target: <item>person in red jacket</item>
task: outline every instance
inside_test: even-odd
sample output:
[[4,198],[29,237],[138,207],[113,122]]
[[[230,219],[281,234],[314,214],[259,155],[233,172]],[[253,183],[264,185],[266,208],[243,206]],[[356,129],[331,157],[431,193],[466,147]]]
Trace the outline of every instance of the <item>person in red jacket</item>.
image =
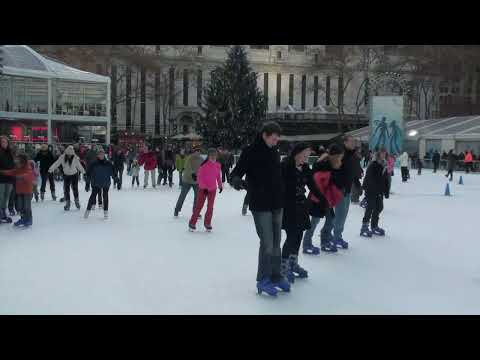
[[473,168],[473,157],[471,152],[469,151],[467,151],[465,155],[464,163],[465,165],[466,173],[469,173]]
[[141,154],[139,158],[139,165],[144,166],[144,190],[148,185],[148,178],[150,174],[152,183],[153,188],[156,188],[156,178],[155,174],[157,165],[157,156],[155,152],[150,150],[146,149],[146,151]]
[[192,231],[196,230],[196,223],[203,207],[206,199],[208,199],[207,211],[205,215],[204,225],[207,231],[211,231],[212,227],[211,222],[213,214],[213,208],[216,195],[217,185],[220,190],[219,193],[223,192],[223,185],[221,177],[221,165],[216,161],[217,157],[217,151],[214,149],[208,149],[208,158],[202,164],[198,170],[197,174],[198,184],[198,190],[195,208],[189,223],[189,229]]
[[14,226],[31,226],[33,221],[32,216],[31,204],[34,180],[34,176],[32,168],[28,160],[28,155],[21,153],[16,156],[15,162],[16,168],[11,170],[5,170],[1,171],[1,175],[14,176],[15,178],[16,206],[18,211],[21,215],[21,219],[14,223]]

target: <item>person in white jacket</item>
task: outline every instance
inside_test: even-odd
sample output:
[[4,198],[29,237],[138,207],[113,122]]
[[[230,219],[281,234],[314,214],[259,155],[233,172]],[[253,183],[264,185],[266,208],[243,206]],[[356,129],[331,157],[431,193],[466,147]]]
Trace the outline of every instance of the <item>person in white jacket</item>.
[[402,182],[406,182],[408,178],[408,171],[409,157],[407,152],[405,150],[400,156],[399,158],[401,170],[402,180]]
[[62,166],[63,171],[64,189],[64,195],[66,203],[64,208],[67,212],[70,208],[70,186],[72,189],[77,209],[80,209],[80,204],[79,200],[78,187],[79,175],[80,173],[84,174],[85,170],[81,164],[80,159],[75,153],[73,146],[69,145],[65,151],[49,169],[49,173],[53,173],[59,166]]

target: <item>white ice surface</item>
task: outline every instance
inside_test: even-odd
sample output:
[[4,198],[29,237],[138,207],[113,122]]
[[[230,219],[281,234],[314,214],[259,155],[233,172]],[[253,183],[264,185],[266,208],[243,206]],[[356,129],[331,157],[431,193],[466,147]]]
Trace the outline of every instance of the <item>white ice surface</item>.
[[[364,239],[358,236],[364,209],[352,204],[343,237],[350,242],[350,250],[316,256],[300,255],[300,263],[310,272],[308,280],[297,280],[290,294],[280,294],[276,299],[256,294],[255,282],[258,254],[258,241],[251,215],[241,217],[241,208],[244,192],[236,192],[228,186],[222,194],[217,195],[213,221],[214,233],[203,232],[201,220],[197,225],[201,231],[194,233],[187,232],[187,221],[191,214],[192,192],[188,196],[179,219],[173,219],[173,210],[179,191],[178,186],[132,190],[129,183],[130,177],[124,175],[125,187],[122,191],[110,190],[110,220],[102,221],[103,213],[96,209],[87,221],[82,217],[88,195],[81,189],[82,210],[64,213],[63,204],[51,201],[47,190],[45,203],[33,203],[34,226],[26,230],[15,229],[10,225],[0,225],[0,314],[480,314],[480,239],[477,234],[479,228],[480,176],[463,174],[465,186],[457,185],[458,173],[451,184],[452,197],[443,196],[446,182],[443,171],[437,174],[426,171],[419,177],[412,169],[412,178],[406,185],[400,182],[398,169],[392,189],[395,194],[386,202],[380,225],[388,231],[385,238]],[[314,241],[317,246],[320,240],[316,233]]]

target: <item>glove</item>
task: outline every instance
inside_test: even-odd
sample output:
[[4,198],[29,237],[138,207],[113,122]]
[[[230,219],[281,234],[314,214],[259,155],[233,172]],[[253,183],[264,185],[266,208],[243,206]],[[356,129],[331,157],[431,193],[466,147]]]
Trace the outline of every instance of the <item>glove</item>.
[[192,179],[195,181],[197,181],[197,175],[194,173],[192,173]]
[[223,188],[222,186],[219,190],[219,193],[222,193],[223,189]]
[[236,177],[232,178],[232,185],[234,189],[238,191],[242,190],[242,181],[239,177]]
[[208,191],[207,189],[204,189],[203,192],[205,195],[206,196],[207,196],[209,192]]

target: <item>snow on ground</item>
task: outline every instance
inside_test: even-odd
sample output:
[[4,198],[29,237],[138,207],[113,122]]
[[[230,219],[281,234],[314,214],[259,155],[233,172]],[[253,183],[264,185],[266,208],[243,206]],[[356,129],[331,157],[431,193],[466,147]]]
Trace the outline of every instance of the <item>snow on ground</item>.
[[241,208],[244,192],[237,192],[228,186],[223,193],[217,196],[213,222],[214,233],[204,233],[200,221],[197,226],[201,231],[194,233],[187,232],[187,221],[191,214],[192,194],[188,195],[181,216],[173,219],[173,210],[179,191],[177,186],[157,189],[131,189],[128,176],[124,176],[125,187],[122,191],[110,190],[110,220],[102,220],[103,213],[96,209],[87,221],[82,217],[88,195],[83,191],[84,183],[80,183],[82,211],[64,212],[62,203],[51,201],[48,191],[44,203],[33,203],[34,223],[32,229],[20,230],[8,225],[0,225],[0,314],[480,314],[480,243],[477,234],[479,224],[480,176],[463,174],[465,186],[457,185],[458,173],[451,184],[452,197],[443,196],[446,182],[443,171],[434,175],[428,170],[420,177],[412,170],[412,179],[406,184],[401,183],[398,169],[392,187],[394,194],[386,202],[380,223],[387,231],[387,237],[367,239],[358,237],[364,209],[351,205],[344,237],[350,244],[350,250],[316,256],[300,255],[300,263],[310,272],[308,280],[297,280],[290,294],[281,294],[276,298],[256,295],[255,280],[259,244],[251,215],[241,217]]

